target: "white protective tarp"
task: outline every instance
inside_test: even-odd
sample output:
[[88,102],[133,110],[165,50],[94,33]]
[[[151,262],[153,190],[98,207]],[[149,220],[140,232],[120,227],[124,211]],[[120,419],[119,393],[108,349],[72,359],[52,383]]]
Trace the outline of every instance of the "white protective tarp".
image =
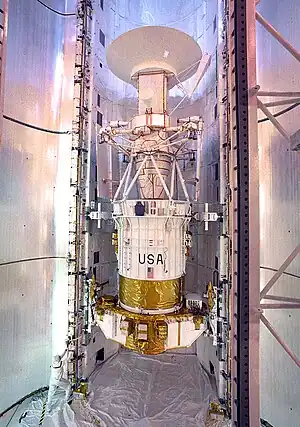
[[108,427],[126,426],[131,427],[158,427],[202,426],[206,417],[210,400],[214,398],[214,391],[208,376],[201,366],[196,355],[166,354],[155,356],[144,356],[131,352],[123,352],[105,364],[93,376],[91,384],[91,394],[89,400],[90,407],[104,423]]
[[[196,355],[188,354],[164,354],[156,356],[144,356],[131,352],[124,351],[107,361],[91,376],[89,387],[90,394],[86,403],[77,401],[71,404],[72,410],[67,404],[61,411],[45,418],[43,423],[44,427],[84,426],[88,427],[98,425],[105,427],[206,427],[207,413],[210,401],[216,400],[214,388],[208,375],[203,369]],[[41,402],[35,402],[36,416],[31,411],[22,423],[23,426],[34,426],[39,417],[42,406]]]

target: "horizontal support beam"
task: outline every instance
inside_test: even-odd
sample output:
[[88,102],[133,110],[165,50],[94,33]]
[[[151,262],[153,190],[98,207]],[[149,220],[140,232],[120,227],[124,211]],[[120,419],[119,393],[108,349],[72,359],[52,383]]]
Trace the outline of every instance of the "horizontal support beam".
[[285,105],[297,103],[300,103],[300,98],[289,98],[287,99],[279,100],[271,102],[265,103],[264,102],[265,107],[273,107]]
[[300,303],[276,303],[272,304],[261,303],[260,306],[261,309],[267,309],[265,310],[274,309],[300,309]]
[[289,92],[283,91],[285,92],[273,91],[258,91],[257,94],[257,96],[266,97],[300,97],[300,92]]
[[279,301],[286,302],[296,303],[300,303],[300,299],[299,298],[295,298],[282,296],[270,295],[266,295],[264,298],[264,299],[269,300]]

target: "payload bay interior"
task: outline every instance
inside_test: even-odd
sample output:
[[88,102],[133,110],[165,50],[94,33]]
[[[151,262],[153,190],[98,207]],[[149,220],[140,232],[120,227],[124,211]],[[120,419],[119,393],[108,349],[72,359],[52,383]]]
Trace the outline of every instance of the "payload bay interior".
[[300,341],[298,332],[300,321],[300,215],[300,128],[299,124],[300,86],[300,8],[296,0],[7,0],[0,0],[0,175],[1,182],[0,263],[0,358],[0,426],[205,427],[300,427]]

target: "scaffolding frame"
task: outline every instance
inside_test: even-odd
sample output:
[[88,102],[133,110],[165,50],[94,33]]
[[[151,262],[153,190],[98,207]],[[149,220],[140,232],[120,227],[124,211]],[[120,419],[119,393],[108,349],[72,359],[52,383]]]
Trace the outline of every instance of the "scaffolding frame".
[[[261,91],[258,85],[250,89],[257,93],[258,101],[257,99],[258,107],[270,121],[281,135],[289,142],[290,146],[293,151],[300,151],[300,128],[297,132],[290,136],[274,115],[270,112],[269,107],[273,107],[281,105],[298,105],[300,102],[300,92],[282,91],[284,92]],[[300,63],[300,52],[279,33],[257,10],[255,14],[257,22],[263,26],[269,34],[273,36],[281,45],[284,48]],[[282,100],[277,100],[267,103],[262,102],[261,97],[274,97],[287,98]]]
[[229,378],[227,403],[233,426],[258,427],[260,418],[259,391],[259,347],[260,315],[257,311],[259,304],[259,277],[260,271],[259,242],[259,195],[257,117],[257,97],[248,89],[256,86],[256,59],[255,0],[227,0],[225,9],[227,46],[226,55],[227,96],[224,102],[228,103],[227,120],[227,132],[224,142],[227,146],[229,185],[229,221],[229,237],[230,241],[229,258],[230,297],[229,304],[230,335],[229,356]]
[[[260,318],[262,322],[299,368],[300,366],[300,358],[296,356],[264,315],[264,310],[293,309],[300,309],[300,299],[282,296],[267,295],[275,284],[285,272],[288,267],[292,262],[300,253],[300,243],[294,249],[260,292]],[[300,92],[293,92],[289,91],[277,92],[266,91],[260,90],[260,86],[256,86],[253,90],[257,92],[258,102],[258,107],[266,116],[277,130],[290,144],[291,151],[300,151],[300,128],[294,135],[290,136],[273,114],[269,111],[268,107],[272,107],[280,105],[285,105],[298,104],[299,100]],[[300,52],[279,33],[257,10],[255,16],[257,22],[261,24],[269,34],[273,36],[299,63],[300,61]],[[281,100],[277,100],[267,103],[263,103],[259,97],[280,97],[285,99]],[[261,303],[265,299],[275,301],[280,301],[280,303]]]
[[[290,136],[269,108],[281,105],[298,105],[300,101],[300,92],[285,91],[281,92],[264,91],[257,85],[256,74],[256,22],[260,24],[300,63],[300,53],[262,16],[256,10],[257,0],[227,0],[225,9],[227,25],[227,65],[226,70],[228,90],[225,101],[229,106],[227,116],[229,131],[225,142],[229,159],[229,182],[231,198],[229,205],[229,235],[231,246],[229,266],[231,274],[231,296],[230,300],[231,342],[229,360],[230,372],[230,383],[227,389],[231,414],[232,425],[256,427],[260,424],[259,349],[260,322],[262,322],[295,363],[300,367],[300,358],[293,352],[264,315],[265,310],[300,309],[300,299],[287,296],[270,295],[269,292],[291,263],[300,254],[300,244],[296,247],[260,292],[259,232],[259,205],[258,146],[257,142],[258,126],[257,114],[260,109],[277,130],[290,144],[290,150],[300,151],[300,130]],[[262,97],[270,97],[275,99],[269,102],[262,102]],[[243,221],[242,215],[247,215]]]
[[69,225],[68,272],[68,333],[70,340],[68,347],[69,354],[68,363],[68,377],[72,384],[77,384],[83,374],[83,362],[88,335],[87,302],[86,298],[87,290],[87,244],[88,232],[86,204],[88,195],[89,163],[91,116],[91,71],[92,13],[93,9],[91,0],[78,0],[76,12],[76,30],[73,111],[72,130],[71,163],[70,190]]
[[273,275],[270,280],[266,283],[264,287],[260,293],[260,301],[267,299],[273,301],[280,301],[280,303],[274,303],[268,304],[260,302],[260,316],[261,320],[270,332],[298,367],[300,367],[300,358],[295,355],[286,343],[280,336],[268,320],[263,313],[264,310],[285,309],[300,309],[300,299],[296,298],[282,296],[278,296],[268,295],[271,289],[284,273],[288,267],[292,262],[300,253],[300,244],[298,244],[286,259],[280,267]]

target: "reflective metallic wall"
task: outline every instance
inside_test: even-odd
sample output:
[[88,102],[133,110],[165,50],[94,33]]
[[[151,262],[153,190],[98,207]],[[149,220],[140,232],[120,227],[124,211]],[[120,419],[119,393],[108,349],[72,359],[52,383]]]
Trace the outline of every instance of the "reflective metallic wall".
[[[0,151],[0,179],[1,185],[0,208],[0,278],[1,284],[0,325],[1,358],[0,369],[1,382],[0,389],[0,411],[5,409],[18,399],[38,388],[47,384],[52,353],[61,351],[67,328],[67,269],[66,258],[68,247],[68,205],[70,136],[31,128],[6,119],[3,124],[3,136]],[[10,118],[45,129],[64,132],[71,129],[73,86],[73,55],[75,36],[75,17],[62,17],[43,6],[35,0],[10,0],[5,89],[4,114]],[[44,0],[51,7],[65,13],[65,0]],[[68,11],[74,10],[75,0],[68,1]]]
[[[270,122],[263,122],[259,126],[260,184],[261,270],[261,288],[265,285],[274,273],[272,269],[277,270],[299,242],[300,226],[299,208],[300,204],[300,160],[299,153],[290,151],[288,142],[280,135]],[[261,415],[275,426],[299,427],[300,411],[300,371],[262,323],[261,328]],[[300,91],[300,64],[257,22],[257,61],[258,83],[263,91]],[[300,9],[298,0],[290,0],[283,2],[279,0],[266,0],[259,3],[258,10],[287,40],[300,50]],[[264,314],[281,336],[298,357],[300,356],[300,345],[299,334],[300,314],[299,310],[266,310]],[[284,274],[274,286],[270,294],[300,298],[300,256],[298,256],[286,270],[295,276]],[[300,128],[300,111],[298,107],[292,111],[280,116],[278,120],[290,135]],[[284,106],[269,109],[274,113],[283,110]],[[270,98],[262,98],[267,102],[275,100]],[[264,117],[261,113],[259,119]]]

